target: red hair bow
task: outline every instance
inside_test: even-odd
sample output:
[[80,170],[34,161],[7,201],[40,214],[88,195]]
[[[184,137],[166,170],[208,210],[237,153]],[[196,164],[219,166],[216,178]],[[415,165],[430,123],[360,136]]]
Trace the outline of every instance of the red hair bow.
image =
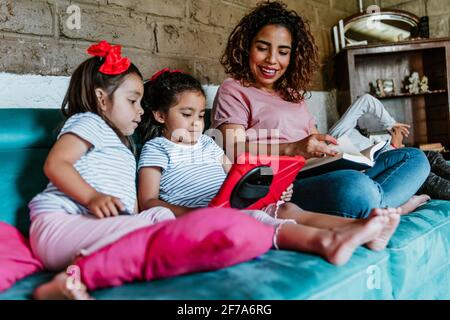
[[87,49],[87,53],[91,55],[100,57],[105,58],[104,64],[100,67],[99,71],[104,74],[111,75],[117,75],[122,73],[126,71],[129,67],[131,63],[129,59],[121,56],[121,45],[116,45],[112,46],[106,41],[104,40],[99,43],[92,45]]
[[147,81],[153,81],[160,77],[163,74],[167,72],[172,73],[183,73],[183,71],[178,69],[170,70],[169,68],[165,68],[161,70],[160,70],[153,74],[151,78]]

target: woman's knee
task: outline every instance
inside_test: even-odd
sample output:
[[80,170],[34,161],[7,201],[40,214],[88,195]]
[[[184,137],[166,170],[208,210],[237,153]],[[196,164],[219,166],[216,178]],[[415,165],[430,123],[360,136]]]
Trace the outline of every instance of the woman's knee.
[[428,169],[430,168],[429,162],[427,157],[423,151],[417,148],[413,148],[407,147],[409,148],[403,148],[401,149],[407,152],[409,158],[412,159],[425,168]]
[[407,161],[411,163],[414,167],[414,171],[417,177],[418,176],[423,176],[424,180],[429,174],[431,169],[429,161],[427,157],[423,151],[417,148],[401,148],[403,149],[398,149],[405,153],[406,159],[405,161]]
[[347,217],[362,218],[368,216],[372,208],[377,208],[383,205],[383,191],[380,185],[365,174],[355,170],[340,170],[316,178],[308,181],[298,181],[295,185],[293,201],[303,209],[313,211],[324,212]]

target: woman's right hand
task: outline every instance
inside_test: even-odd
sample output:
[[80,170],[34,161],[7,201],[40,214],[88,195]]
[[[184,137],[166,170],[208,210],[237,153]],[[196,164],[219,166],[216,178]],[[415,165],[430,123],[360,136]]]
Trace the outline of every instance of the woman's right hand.
[[125,211],[125,208],[121,201],[117,198],[112,196],[97,192],[92,198],[87,205],[87,207],[91,213],[95,216],[100,219],[108,217],[118,216],[121,212]]
[[315,158],[327,156],[335,156],[339,153],[333,150],[329,147],[327,143],[338,145],[337,140],[333,137],[328,135],[320,134],[312,134],[302,140],[292,143],[289,152],[290,155],[299,155],[303,156],[307,159],[311,158]]

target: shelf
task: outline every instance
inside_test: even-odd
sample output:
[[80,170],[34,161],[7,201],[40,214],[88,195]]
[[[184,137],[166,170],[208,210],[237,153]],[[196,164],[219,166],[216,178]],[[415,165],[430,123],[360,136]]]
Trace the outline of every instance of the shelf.
[[[335,57],[337,93],[336,99],[339,113],[343,115],[348,109],[361,95],[370,90],[368,84],[378,78],[393,80],[398,86],[394,96],[376,97],[375,92],[371,95],[381,100],[386,109],[396,121],[411,124],[411,134],[403,143],[410,145],[418,145],[428,143],[440,143],[450,150],[450,65],[448,61],[450,56],[450,37],[440,39],[431,39],[351,48],[344,50]],[[400,86],[412,72],[416,72],[420,75],[427,75],[431,89],[440,89],[424,93],[414,94],[403,92],[404,86]],[[361,121],[368,128],[377,128],[376,120],[370,117],[366,117]]]
[[406,93],[401,93],[393,95],[385,96],[386,97],[381,97],[371,94],[375,97],[380,100],[391,99],[406,98],[420,96],[425,96],[438,94],[447,93],[447,90],[434,90],[429,92],[416,94]]
[[348,46],[341,50],[339,54],[347,54],[351,53],[356,55],[393,53],[400,52],[423,49],[430,49],[442,46],[446,46],[446,44],[450,41],[450,37],[445,37],[441,38],[431,38],[421,39],[407,40],[395,42],[385,43],[375,43],[366,45],[362,45]]

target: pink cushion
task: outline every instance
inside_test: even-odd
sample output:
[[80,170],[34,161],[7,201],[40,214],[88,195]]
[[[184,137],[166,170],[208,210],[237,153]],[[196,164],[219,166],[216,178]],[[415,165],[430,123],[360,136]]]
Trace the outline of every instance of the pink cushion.
[[263,224],[246,215],[234,209],[228,209],[208,208],[195,211],[176,220],[167,221],[137,230],[123,237],[114,243],[104,247],[89,256],[78,259],[76,264],[80,267],[82,280],[90,290],[113,286],[118,286],[128,282],[137,281],[148,281],[153,279],[170,277],[188,273],[214,270],[226,267],[249,260],[265,253],[272,247],[274,228]]
[[37,271],[43,270],[43,266],[39,260],[35,258],[30,249],[27,239],[14,227],[0,221],[0,292],[1,292],[9,288],[17,281]]

